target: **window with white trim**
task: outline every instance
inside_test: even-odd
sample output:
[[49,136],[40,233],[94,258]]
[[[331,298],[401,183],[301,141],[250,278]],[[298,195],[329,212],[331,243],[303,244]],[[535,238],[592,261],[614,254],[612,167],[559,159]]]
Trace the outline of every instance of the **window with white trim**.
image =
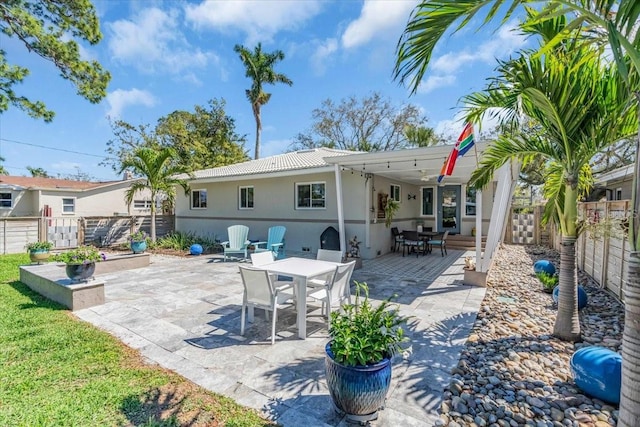
[[207,206],[207,189],[199,189],[197,190],[192,190],[191,195],[191,209],[205,209]]
[[12,193],[10,192],[1,192],[0,195],[0,208],[12,208]]
[[311,183],[296,183],[296,209],[324,209],[326,206],[326,189],[325,191],[326,184],[323,182],[315,182]]
[[240,186],[239,189],[239,209],[254,209],[254,186]]
[[134,200],[133,205],[134,209],[141,210],[148,210],[151,208],[152,204],[151,200]]
[[75,212],[75,198],[63,198],[62,201],[62,214],[74,214]]
[[616,191],[616,196],[615,200],[622,200],[622,188],[617,188]]
[[434,216],[434,188],[428,187],[423,187],[421,192],[422,194],[422,199],[421,216]]
[[389,198],[392,200],[399,202],[401,201],[401,187],[398,185],[391,184],[390,187],[390,193]]
[[465,216],[476,216],[476,196],[477,190],[467,185],[466,189]]

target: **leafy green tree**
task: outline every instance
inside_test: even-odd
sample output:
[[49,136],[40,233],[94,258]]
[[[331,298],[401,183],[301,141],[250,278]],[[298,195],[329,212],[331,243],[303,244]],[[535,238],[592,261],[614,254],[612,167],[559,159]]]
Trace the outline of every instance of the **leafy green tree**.
[[133,151],[131,156],[126,158],[122,163],[119,173],[122,173],[126,170],[131,171],[135,176],[142,177],[142,180],[132,180],[130,185],[125,194],[125,201],[129,206],[133,201],[136,193],[148,190],[151,196],[151,232],[150,237],[152,242],[156,242],[156,201],[159,195],[163,194],[169,204],[173,205],[176,193],[176,186],[180,185],[186,193],[190,190],[185,179],[178,177],[188,172],[184,166],[177,164],[177,156],[174,150],[170,148],[155,149],[148,147],[137,147]]
[[439,141],[432,129],[421,125],[427,121],[416,106],[411,104],[397,106],[377,92],[373,93],[360,99],[351,96],[336,103],[330,99],[323,100],[321,106],[312,111],[313,122],[311,130],[297,135],[289,148],[295,150],[322,147],[361,151],[385,151],[413,147],[432,145]]
[[35,168],[37,167],[26,166],[26,169],[30,172],[32,177],[37,177],[50,178],[51,176],[44,169],[40,167]]
[[251,88],[246,90],[246,96],[251,104],[252,110],[256,123],[256,137],[254,158],[258,160],[260,153],[260,140],[262,128],[261,108],[269,102],[271,95],[263,90],[263,84],[270,84],[283,83],[291,86],[293,83],[286,75],[275,72],[274,67],[276,63],[283,60],[285,56],[281,50],[277,50],[271,53],[263,52],[261,44],[259,42],[252,52],[242,45],[235,45],[234,50],[238,54],[246,69],[246,76],[252,80]]
[[[0,30],[6,37],[14,37],[23,42],[28,50],[53,63],[58,69],[62,77],[70,81],[76,86],[78,94],[95,104],[106,96],[106,90],[111,75],[96,61],[86,61],[81,59],[78,43],[75,39],[86,41],[94,46],[103,38],[99,28],[99,21],[94,7],[90,0],[0,0]],[[5,50],[0,49],[0,113],[5,112],[12,105],[24,111],[32,117],[41,118],[48,122],[52,120],[55,113],[47,108],[43,101],[33,101],[26,97],[18,95],[13,88],[16,84],[22,83],[29,73],[29,69],[7,62]]]
[[[4,165],[0,164],[0,175],[10,175],[4,166]],[[5,158],[1,156],[0,157],[0,163],[4,162],[5,160]]]
[[[586,29],[584,42],[600,46],[606,45],[610,47],[620,72],[626,83],[629,92],[635,94],[636,102],[640,104],[640,89],[638,80],[632,80],[631,75],[640,73],[640,34],[637,27],[640,10],[638,0],[558,0],[554,1],[500,0],[424,0],[415,8],[398,43],[396,64],[394,70],[395,78],[410,85],[412,92],[416,91],[429,65],[434,48],[449,28],[459,29],[470,23],[480,10],[488,10],[482,24],[497,18],[500,11],[507,11],[499,20],[504,25],[520,4],[529,3],[542,6],[538,20],[544,20],[563,14],[573,18],[569,25],[575,29]],[[622,351],[623,358],[621,398],[618,426],[629,427],[640,425],[640,330],[638,326],[640,309],[640,182],[640,135],[636,144],[634,180],[632,195],[632,208],[629,231],[632,249],[630,258],[628,278],[625,288],[625,322]],[[571,30],[552,38],[544,49],[549,49],[569,35]]]
[[224,112],[225,101],[210,100],[208,108],[195,105],[194,112],[182,111],[175,111],[159,119],[155,128],[145,124],[135,126],[121,119],[111,123],[114,138],[107,142],[107,150],[108,158],[100,164],[111,166],[115,171],[119,170],[122,163],[137,147],[148,147],[152,148],[171,147],[176,153],[179,164],[189,171],[226,165],[245,161],[247,157],[244,147],[245,138],[235,133],[235,121]]

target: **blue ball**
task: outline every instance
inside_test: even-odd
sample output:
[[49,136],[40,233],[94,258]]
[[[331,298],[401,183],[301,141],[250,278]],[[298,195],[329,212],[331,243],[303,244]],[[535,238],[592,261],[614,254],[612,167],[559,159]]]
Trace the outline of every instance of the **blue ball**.
[[551,276],[555,274],[556,270],[554,264],[547,260],[540,260],[535,262],[533,266],[534,272],[536,274],[541,273],[539,272],[544,272]]
[[[580,310],[586,307],[588,300],[588,296],[585,290],[582,286],[578,285],[578,309]],[[558,303],[560,286],[556,286],[553,291],[552,296],[553,300],[556,304]]]
[[193,255],[200,255],[203,253],[203,249],[201,245],[199,244],[194,244],[190,246],[190,254]]
[[570,361],[570,366],[576,385],[587,394],[607,402],[618,404],[620,400],[621,378],[621,369],[622,357],[617,353],[604,347],[592,346],[588,346],[580,349],[574,353]]

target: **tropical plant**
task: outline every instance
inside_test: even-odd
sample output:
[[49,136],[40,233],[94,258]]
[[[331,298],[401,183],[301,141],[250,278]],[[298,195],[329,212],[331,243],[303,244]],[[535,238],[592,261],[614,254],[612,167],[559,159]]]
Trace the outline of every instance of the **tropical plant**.
[[[536,19],[543,21],[562,14],[572,16],[571,27],[585,29],[584,43],[609,46],[630,94],[635,95],[636,103],[640,103],[640,89],[637,77],[640,72],[640,33],[637,26],[639,11],[637,0],[559,0],[555,1],[501,0],[443,0],[433,1],[427,0],[421,2],[414,10],[398,43],[396,64],[394,70],[395,78],[410,84],[412,93],[416,92],[427,69],[435,46],[449,28],[459,29],[470,23],[482,8],[488,11],[481,23],[485,24],[498,17],[500,12],[507,12],[499,18],[504,25],[520,4],[527,3],[542,5],[540,14]],[[637,326],[637,314],[640,310],[640,192],[638,188],[640,183],[640,131],[635,150],[635,168],[633,178],[631,225],[629,231],[631,250],[628,278],[625,290],[625,325],[623,335],[623,351],[621,400],[618,425],[622,427],[640,426],[640,330]],[[550,49],[573,32],[569,31],[556,35],[544,49]]]
[[393,219],[400,208],[400,203],[393,199],[387,197],[384,208],[385,216],[385,224],[386,228],[390,227]]
[[286,75],[275,72],[274,67],[276,63],[283,60],[285,56],[281,50],[277,50],[271,53],[267,53],[262,51],[261,43],[258,43],[253,52],[241,45],[235,45],[234,50],[238,54],[246,69],[246,76],[252,80],[251,88],[246,90],[246,96],[251,104],[252,110],[256,123],[256,138],[254,159],[258,159],[260,154],[260,138],[262,129],[261,108],[269,102],[271,95],[263,90],[263,84],[268,84],[283,83],[291,86],[293,83]]
[[176,156],[174,151],[170,148],[153,149],[146,147],[139,147],[134,150],[131,156],[123,160],[119,174],[129,169],[136,175],[141,176],[142,179],[131,180],[131,183],[125,194],[126,203],[130,206],[137,192],[149,190],[151,198],[151,241],[156,242],[156,212],[157,208],[155,202],[160,194],[164,194],[167,200],[171,202],[175,201],[176,186],[180,185],[187,194],[190,189],[185,179],[178,176],[189,173],[184,166],[176,165],[174,161]]
[[80,246],[80,247],[56,254],[52,257],[52,261],[62,262],[66,264],[84,264],[106,260],[106,256],[104,253],[100,252],[93,246]]
[[[377,307],[373,306],[369,299],[369,292],[367,284],[354,281],[356,286],[355,303],[342,305],[342,311],[335,311],[331,313],[331,323],[329,331],[330,339],[330,347],[336,362],[346,366],[352,366],[373,364],[393,356],[402,350],[402,344],[408,340],[401,325],[406,322],[407,318],[400,315],[398,308],[391,303],[391,298],[382,301]],[[361,302],[361,292],[364,292],[364,298]]]
[[35,242],[31,242],[26,245],[26,248],[27,252],[36,251],[48,251],[52,249],[53,247],[53,243],[48,241],[37,241]]
[[147,237],[147,233],[142,230],[138,230],[130,234],[129,239],[132,242],[140,242],[145,241]]
[[542,284],[544,289],[548,292],[552,292],[553,290],[558,284],[559,279],[557,275],[551,275],[545,272],[539,272],[535,274]]

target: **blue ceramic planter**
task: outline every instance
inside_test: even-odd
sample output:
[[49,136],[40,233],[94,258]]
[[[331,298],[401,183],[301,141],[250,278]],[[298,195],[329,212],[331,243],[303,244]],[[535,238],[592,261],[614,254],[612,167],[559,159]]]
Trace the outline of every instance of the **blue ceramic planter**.
[[533,266],[534,271],[535,275],[541,272],[547,273],[548,275],[553,276],[554,275],[556,271],[555,267],[552,262],[551,262],[547,260],[540,260],[535,262]]
[[131,244],[131,250],[135,253],[142,253],[146,250],[147,246],[146,241],[132,241]]
[[334,361],[329,342],[325,347],[326,352],[325,363],[327,384],[333,400],[337,408],[345,414],[358,417],[367,416],[371,419],[375,418],[377,411],[383,407],[390,384],[391,378],[391,360],[387,359],[372,365],[351,367],[342,365]]
[[[586,292],[583,287],[579,285],[578,288],[578,310],[582,310],[587,304],[588,300],[588,296]],[[560,286],[556,286],[553,291],[552,296],[553,300],[556,304],[558,303]]]
[[570,364],[571,369],[576,385],[587,394],[601,400],[615,404],[619,404],[620,399],[621,381],[621,369],[622,357],[618,353],[603,347],[592,346],[579,349],[574,353],[571,359]]

